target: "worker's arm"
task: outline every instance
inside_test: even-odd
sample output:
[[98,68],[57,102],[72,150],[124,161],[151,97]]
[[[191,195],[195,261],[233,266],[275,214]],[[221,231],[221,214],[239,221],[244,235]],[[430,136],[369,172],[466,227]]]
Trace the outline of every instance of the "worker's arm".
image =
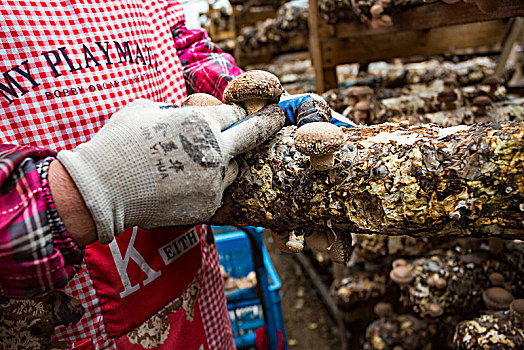
[[78,189],[70,176],[61,163],[54,159],[49,165],[48,176],[50,189],[52,198],[59,216],[65,228],[75,243],[82,247],[94,242],[97,238],[95,225],[90,213]]
[[53,161],[55,155],[52,151],[29,146],[2,144],[0,148],[0,288],[0,296],[19,298],[32,297],[52,289],[63,287],[79,268],[83,257],[83,250],[74,242],[66,231],[59,218],[49,189],[48,172],[49,163]]
[[[144,100],[137,100],[115,113],[103,128],[89,141],[79,146],[73,151],[65,150],[58,153],[58,158],[75,184],[94,222],[98,241],[106,244],[126,229],[135,226],[150,228],[206,223],[220,205],[223,192],[236,178],[238,169],[233,157],[258,145],[273,135],[283,127],[285,119],[281,109],[276,106],[269,107],[247,118],[241,123],[236,123],[246,117],[246,111],[235,105],[226,105],[203,107],[194,106],[178,108],[172,105]],[[68,210],[72,209],[58,204],[58,210]],[[82,214],[81,207],[72,214]]]
[[[183,70],[188,94],[200,92],[210,94],[221,100],[223,92],[229,82],[235,77],[243,73],[242,69],[236,66],[234,58],[229,54],[224,52],[215,44],[211,40],[203,28],[187,29],[183,20],[172,28],[172,33]],[[316,105],[310,102],[321,100],[327,105],[320,96],[310,93],[306,94],[294,95],[285,94],[279,104],[284,111],[286,118],[286,125],[296,125],[300,108],[307,102],[310,113],[308,117],[302,120],[302,124],[314,121],[324,121],[315,110]],[[332,111],[331,122],[337,125],[352,126],[355,125],[346,118],[338,113]]]
[[174,26],[171,31],[174,39],[176,49],[181,62],[188,94],[200,92],[210,94],[222,100],[222,93],[229,81],[244,72],[241,68],[237,67],[234,58],[229,54],[224,52],[215,44],[210,39],[205,30],[201,28],[195,29],[187,29],[183,21]]

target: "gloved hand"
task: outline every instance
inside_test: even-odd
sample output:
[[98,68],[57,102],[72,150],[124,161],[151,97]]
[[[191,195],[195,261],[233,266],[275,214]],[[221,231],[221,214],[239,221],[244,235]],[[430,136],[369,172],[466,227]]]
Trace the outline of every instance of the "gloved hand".
[[246,111],[235,105],[225,105],[201,107],[191,106],[176,108],[170,105],[144,100],[137,100],[114,114],[104,127],[89,141],[79,146],[73,151],[60,151],[57,158],[71,175],[95,221],[99,242],[108,243],[125,229],[134,226],[148,228],[203,223],[212,216],[220,204],[224,189],[232,183],[237,175],[238,167],[233,157],[254,147],[263,142],[283,127],[284,119],[281,109],[275,105],[269,106],[246,118]]
[[332,110],[324,99],[318,95],[313,93],[299,94],[294,95],[286,93],[282,95],[278,104],[283,110],[286,117],[286,125],[295,125],[300,126],[312,122],[330,122],[338,126],[344,126],[349,127],[356,126],[353,122],[340,114]]

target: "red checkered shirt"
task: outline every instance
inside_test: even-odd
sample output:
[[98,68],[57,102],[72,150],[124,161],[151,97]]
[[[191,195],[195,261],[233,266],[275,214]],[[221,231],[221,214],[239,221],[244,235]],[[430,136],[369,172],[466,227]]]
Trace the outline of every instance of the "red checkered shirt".
[[65,286],[81,266],[83,251],[76,246],[64,229],[57,215],[47,182],[47,167],[55,152],[65,148],[70,149],[92,137],[113,113],[131,101],[142,98],[178,104],[188,92],[206,92],[220,98],[223,90],[232,77],[242,73],[230,55],[224,53],[210,41],[204,29],[189,30],[185,27],[182,9],[178,2],[169,0],[149,1],[54,1],[44,0],[22,1],[0,0],[0,102],[3,114],[0,123],[0,204],[0,295],[10,297],[31,297],[51,289]]

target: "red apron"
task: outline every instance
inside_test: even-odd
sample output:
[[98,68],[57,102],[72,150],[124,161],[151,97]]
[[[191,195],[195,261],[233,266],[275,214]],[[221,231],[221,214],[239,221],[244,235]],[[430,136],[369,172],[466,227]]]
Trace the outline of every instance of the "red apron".
[[[92,137],[113,113],[135,99],[142,98],[178,104],[186,94],[183,74],[170,29],[184,19],[181,5],[175,0],[119,1],[93,0],[51,1],[47,0],[17,1],[2,0],[0,11],[0,29],[7,40],[0,43],[0,69],[3,79],[0,85],[0,104],[4,114],[0,121],[1,142],[28,144],[56,149],[71,149]],[[158,347],[168,349],[226,349],[234,347],[216,250],[213,243],[208,243],[204,227],[197,227],[190,230],[167,229],[148,231],[132,228],[107,246],[95,244],[87,248],[85,264],[63,291],[78,299],[87,311],[78,325],[56,329],[55,340],[67,340],[78,348],[125,349]]]

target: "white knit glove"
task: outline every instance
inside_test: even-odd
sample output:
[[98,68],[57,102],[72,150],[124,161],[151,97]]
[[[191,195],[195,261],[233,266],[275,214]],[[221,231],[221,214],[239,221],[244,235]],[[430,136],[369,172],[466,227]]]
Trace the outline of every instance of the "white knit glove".
[[144,100],[137,100],[114,114],[104,127],[89,141],[79,146],[73,151],[60,151],[57,157],[73,179],[94,219],[100,243],[108,243],[127,228],[134,226],[149,228],[202,223],[209,219],[220,205],[224,189],[232,183],[237,175],[238,167],[233,157],[252,148],[266,140],[283,127],[284,117],[281,108],[273,104],[246,118],[245,110],[235,105],[225,105],[202,107],[191,106],[178,108],[170,105]]

